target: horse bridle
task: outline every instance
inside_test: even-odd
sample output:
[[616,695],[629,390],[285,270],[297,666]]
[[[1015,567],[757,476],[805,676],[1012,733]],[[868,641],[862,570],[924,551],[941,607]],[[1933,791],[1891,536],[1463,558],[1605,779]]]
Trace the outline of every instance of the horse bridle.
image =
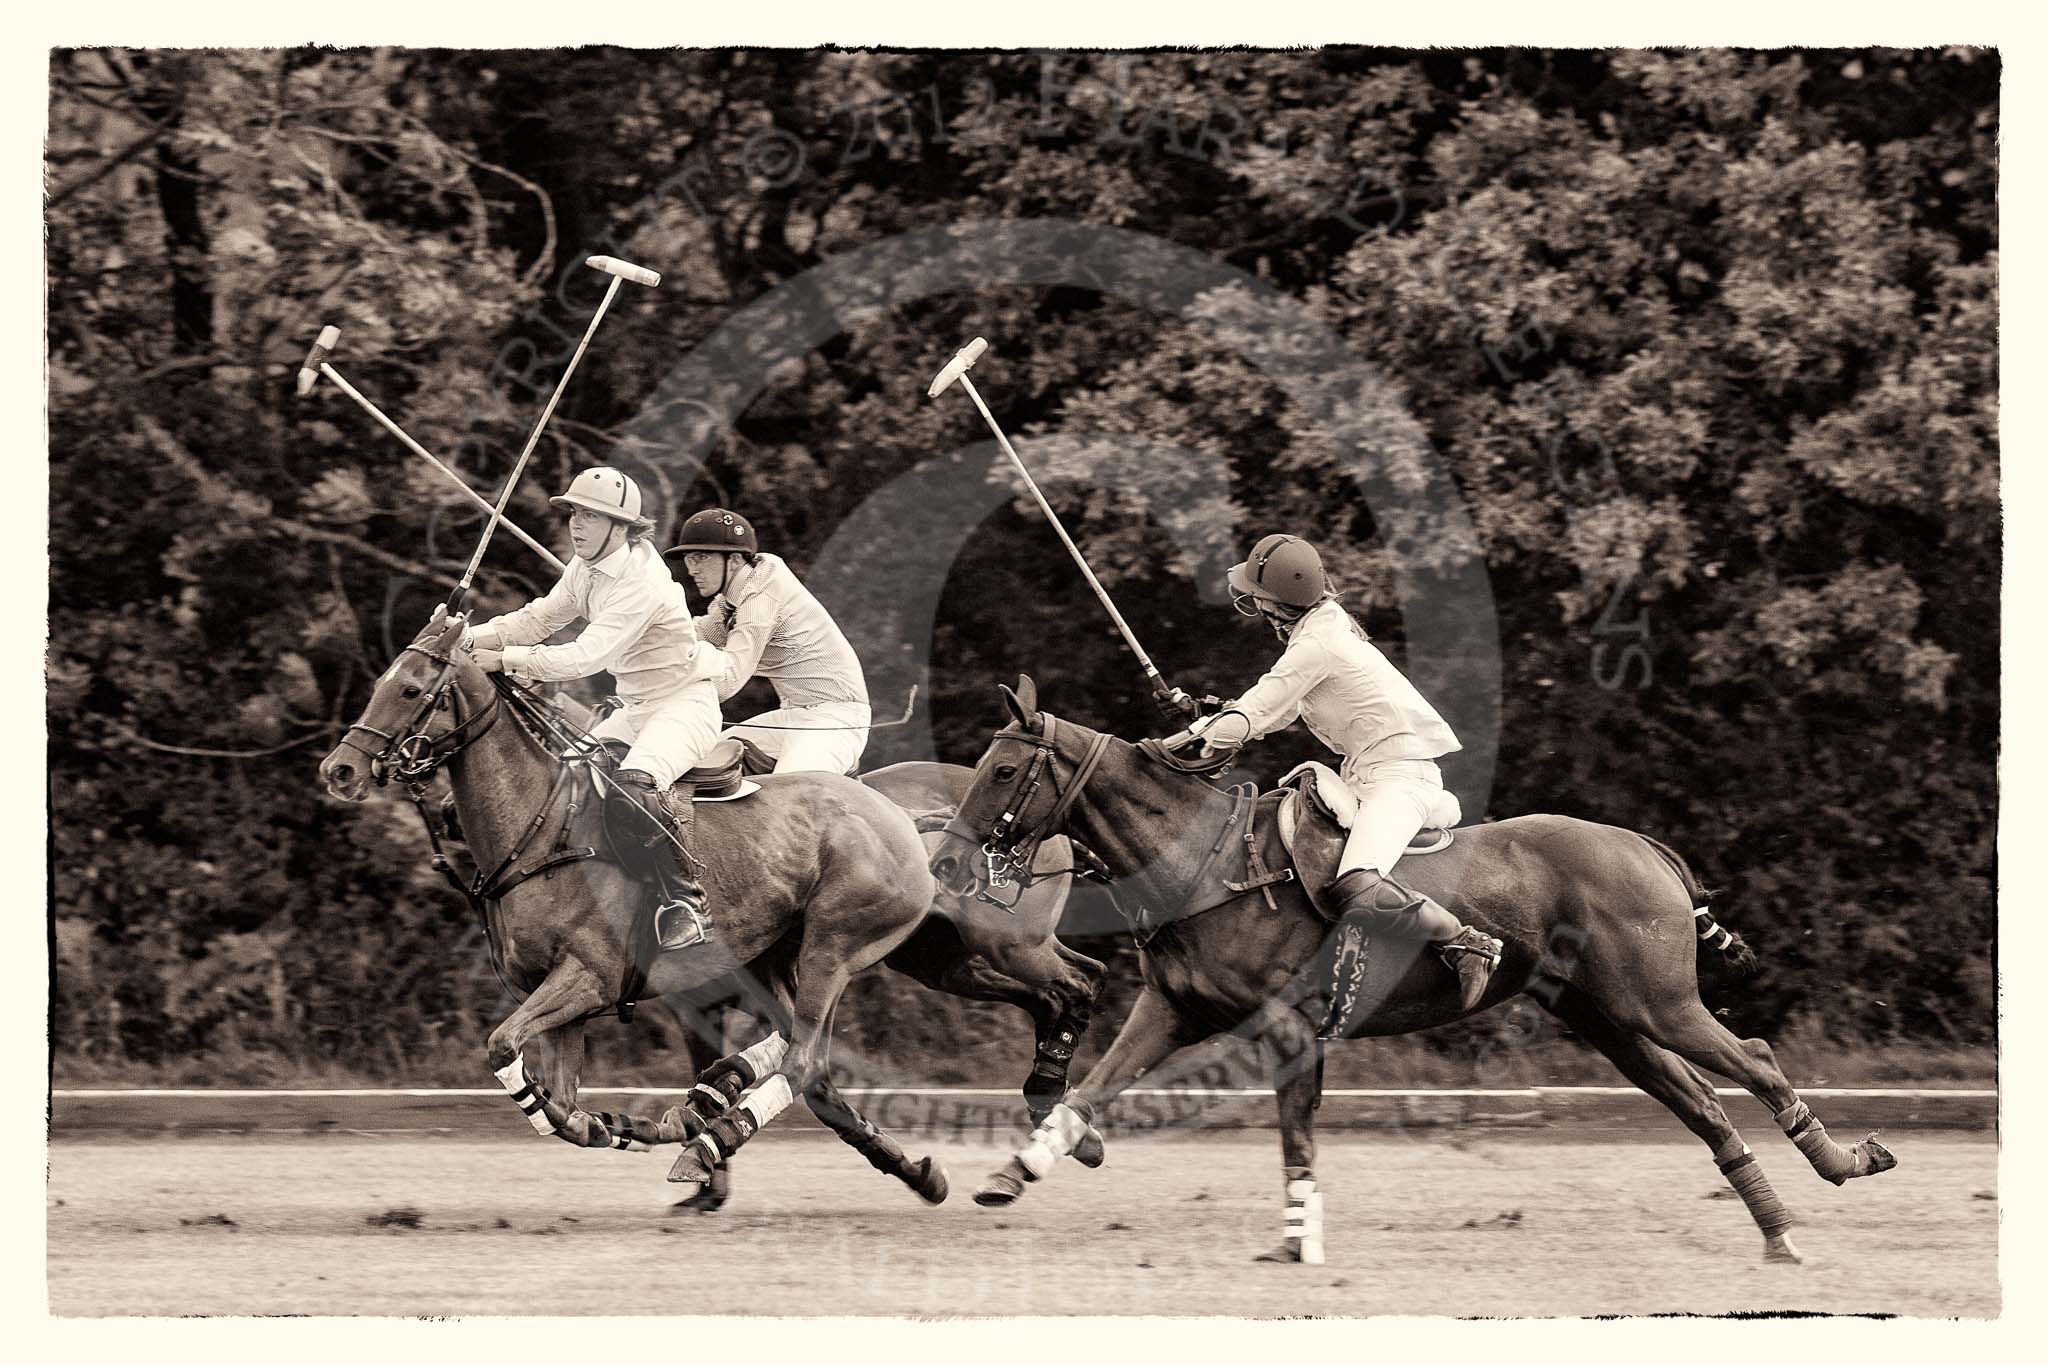
[[[1112,736],[1105,732],[1097,734],[1077,767],[1070,786],[1061,792],[1057,778],[1055,738],[1058,720],[1049,713],[1041,712],[1042,728],[1036,732],[1008,726],[993,737],[1034,742],[1034,754],[1010,803],[995,819],[980,848],[988,873],[988,887],[994,891],[1017,885],[1019,899],[1035,880],[1030,868],[1043,839],[1060,831],[1070,810],[1089,781],[1107,749]],[[1057,799],[1044,818],[1031,826],[1022,821],[1040,786],[1049,780]],[[981,898],[1008,909],[1015,905],[1015,897],[1008,903],[984,894]]]
[[[447,761],[490,730],[496,721],[503,696],[494,688],[491,704],[433,737],[423,730],[435,714],[449,705],[455,667],[454,655],[436,653],[416,643],[410,643],[399,654],[418,653],[441,668],[433,684],[424,690],[418,707],[405,725],[393,734],[357,720],[345,732],[341,743],[352,744],[350,737],[359,730],[385,741],[383,748],[370,756],[369,771],[376,784],[382,787],[394,778],[407,785],[423,785]],[[353,745],[361,751],[368,752],[362,745]]]

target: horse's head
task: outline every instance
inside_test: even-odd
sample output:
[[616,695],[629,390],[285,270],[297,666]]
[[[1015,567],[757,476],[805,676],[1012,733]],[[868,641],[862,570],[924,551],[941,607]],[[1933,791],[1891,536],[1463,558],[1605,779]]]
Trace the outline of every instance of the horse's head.
[[948,893],[959,896],[982,892],[988,884],[1007,885],[1012,879],[1029,884],[1031,863],[1041,840],[1061,831],[1066,817],[1109,739],[1071,724],[1064,726],[1037,707],[1034,682],[1024,675],[1015,690],[1005,686],[999,689],[1015,723],[997,732],[977,766],[973,780],[929,865],[933,876]]
[[331,794],[350,801],[363,800],[369,780],[381,783],[434,756],[435,743],[455,725],[448,694],[459,673],[474,666],[457,654],[466,618],[447,615],[445,607],[437,606],[434,617],[377,681],[365,710],[319,767],[320,779]]

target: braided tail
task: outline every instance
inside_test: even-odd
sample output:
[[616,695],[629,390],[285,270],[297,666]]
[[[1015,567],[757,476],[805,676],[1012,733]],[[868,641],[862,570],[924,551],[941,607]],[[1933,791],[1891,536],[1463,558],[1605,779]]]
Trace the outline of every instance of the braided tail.
[[1720,952],[1724,965],[1740,975],[1754,974],[1761,966],[1756,954],[1737,933],[1719,924],[1706,903],[1715,894],[1702,887],[1682,858],[1667,846],[1649,836],[1638,834],[1667,864],[1678,877],[1692,906],[1696,931],[1702,945]]

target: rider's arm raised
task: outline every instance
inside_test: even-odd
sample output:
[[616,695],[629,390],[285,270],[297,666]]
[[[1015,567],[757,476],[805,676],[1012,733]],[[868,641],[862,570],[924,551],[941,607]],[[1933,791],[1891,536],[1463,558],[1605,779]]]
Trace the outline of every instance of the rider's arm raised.
[[1230,705],[1229,709],[1241,712],[1251,722],[1250,738],[1259,738],[1292,724],[1300,715],[1303,700],[1312,689],[1327,677],[1332,666],[1332,657],[1327,647],[1315,639],[1297,636],[1268,673]]
[[504,653],[504,669],[514,676],[533,681],[562,681],[585,677],[610,667],[617,657],[636,642],[664,603],[656,582],[639,574],[625,573],[613,585],[584,631],[573,642],[551,646],[508,647]]

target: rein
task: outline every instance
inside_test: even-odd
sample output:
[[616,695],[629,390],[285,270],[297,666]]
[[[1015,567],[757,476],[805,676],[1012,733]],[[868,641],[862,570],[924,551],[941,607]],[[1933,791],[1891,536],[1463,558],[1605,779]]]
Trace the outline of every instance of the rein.
[[[1042,839],[1062,830],[1067,815],[1096,770],[1112,737],[1098,732],[1080,762],[1070,783],[1044,818],[1027,828],[1022,819],[1041,785],[1049,780],[1058,792],[1055,737],[1058,723],[1052,714],[1041,712],[1044,727],[1037,733],[1010,725],[993,737],[1034,743],[1034,754],[1015,795],[995,820],[981,847],[991,891],[1017,885],[1019,898],[1035,881],[1029,866]],[[1297,880],[1292,867],[1269,870],[1258,849],[1256,823],[1258,784],[1248,781],[1230,789],[1231,809],[1188,887],[1191,896],[1202,888],[1235,833],[1242,840],[1246,874],[1243,880],[1222,879],[1222,897],[1167,918],[1148,914],[1142,906],[1135,915],[1124,912],[1141,948],[1169,923],[1216,909],[1256,890],[1277,911],[1272,886]],[[1203,758],[1184,760],[1156,739],[1146,739],[1134,746],[1151,759],[1176,772],[1214,782],[1236,762],[1237,752],[1228,750]],[[1106,869],[1090,854],[1094,867],[1084,872],[1078,859],[1074,871],[1109,881]],[[984,891],[976,897],[1009,910],[1016,902],[1005,903]]]
[[[996,819],[980,848],[988,871],[988,889],[977,893],[977,898],[1013,913],[1015,904],[1037,879],[1030,868],[1043,838],[1061,829],[1069,812],[1095,772],[1112,738],[1105,732],[1096,734],[1065,792],[1058,789],[1055,740],[1058,720],[1050,713],[1041,713],[1044,728],[1038,734],[1009,727],[995,737],[1035,741],[1034,756],[1010,805]],[[1019,822],[1043,782],[1051,781],[1058,800],[1036,828],[1019,828]],[[1014,885],[1018,890],[1008,903],[988,893]]]

